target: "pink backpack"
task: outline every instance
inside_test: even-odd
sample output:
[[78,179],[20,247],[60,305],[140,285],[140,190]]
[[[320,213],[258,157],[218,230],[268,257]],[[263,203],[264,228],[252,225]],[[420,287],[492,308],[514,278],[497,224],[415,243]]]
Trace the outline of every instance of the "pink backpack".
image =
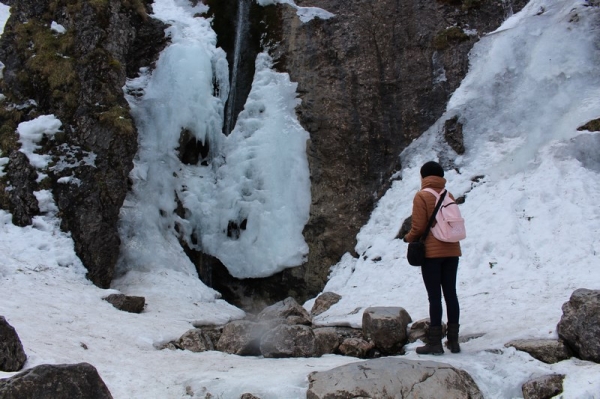
[[[466,237],[466,232],[464,220],[461,215],[459,207],[449,195],[446,194],[436,216],[436,223],[431,229],[431,233],[439,240],[445,242],[458,242]],[[426,188],[422,190],[433,194],[436,198],[436,205],[439,200],[440,196],[434,189]]]

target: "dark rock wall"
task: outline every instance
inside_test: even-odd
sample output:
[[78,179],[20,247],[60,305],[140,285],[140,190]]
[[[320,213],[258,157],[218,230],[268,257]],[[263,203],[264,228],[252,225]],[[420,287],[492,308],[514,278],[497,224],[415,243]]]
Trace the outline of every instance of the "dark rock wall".
[[[122,89],[127,76],[133,77],[141,66],[150,66],[165,44],[163,24],[147,17],[150,0],[102,0],[91,2],[79,0],[12,0],[10,17],[0,43],[0,59],[5,65],[2,93],[7,97],[0,112],[0,149],[11,158],[6,168],[7,175],[0,183],[0,205],[8,206],[16,224],[27,225],[39,210],[28,201],[32,191],[44,188],[51,189],[58,207],[63,229],[71,232],[77,253],[88,270],[88,277],[99,287],[109,287],[119,251],[120,240],[117,229],[118,215],[128,188],[128,176],[137,147],[137,135]],[[19,161],[16,127],[21,122],[52,113],[63,123],[62,130],[54,139],[42,141],[42,151],[54,155],[47,178],[37,184],[26,162]],[[53,33],[49,27],[53,20],[66,28],[66,34]],[[58,178],[72,176],[80,180],[80,185],[57,183]],[[18,185],[20,190],[4,191],[12,185]],[[36,103],[22,108],[30,100]]]
[[[303,267],[306,292],[314,294],[322,288],[331,265],[337,263],[344,252],[353,252],[356,234],[368,219],[374,205],[388,187],[393,173],[401,169],[398,156],[403,149],[437,120],[444,111],[448,100],[468,71],[468,53],[480,35],[496,29],[513,9],[515,13],[526,4],[526,0],[515,0],[513,5],[499,1],[343,0],[297,0],[296,5],[320,7],[337,15],[329,20],[315,19],[307,23],[301,23],[292,7],[282,6],[282,40],[273,53],[279,60],[278,68],[290,74],[292,81],[297,82],[302,102],[298,109],[299,121],[311,133],[308,151],[312,188],[312,202],[310,218],[304,232],[310,251],[308,261]],[[466,35],[473,30],[476,35]]]

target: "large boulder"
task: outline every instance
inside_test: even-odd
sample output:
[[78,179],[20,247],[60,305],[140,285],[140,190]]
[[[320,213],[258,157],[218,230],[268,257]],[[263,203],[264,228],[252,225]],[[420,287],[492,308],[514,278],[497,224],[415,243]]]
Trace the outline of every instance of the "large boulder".
[[600,313],[600,290],[576,289],[571,296],[569,301],[562,306],[563,314],[557,328],[559,337],[575,352],[577,356],[584,360],[588,360],[600,363],[600,319],[598,316]]
[[363,397],[374,398],[392,398],[415,399],[440,398],[449,399],[483,399],[483,395],[469,374],[448,364],[426,361],[415,361],[396,358],[381,358],[361,362],[353,363],[322,372],[316,372],[309,375],[310,386],[307,395],[307,399],[339,399]]
[[112,395],[94,367],[87,363],[68,365],[41,365],[25,371],[7,379],[0,380],[0,398],[7,399],[40,398],[65,399],[112,399]]
[[562,342],[557,340],[543,339],[530,339],[528,340],[514,340],[507,343],[504,347],[514,347],[515,349],[529,353],[532,357],[545,363],[552,364],[568,359],[572,356],[572,353],[568,347]]
[[402,353],[403,347],[408,341],[407,327],[412,321],[411,317],[405,309],[400,307],[370,307],[365,310],[363,314],[362,323],[363,333],[366,339],[372,341],[379,350],[384,354],[397,354]]
[[313,357],[318,356],[317,344],[314,333],[310,327],[302,325],[284,325],[278,326],[264,334],[260,343],[260,350],[264,357],[270,358],[293,357]]
[[3,316],[0,316],[0,371],[11,372],[17,371],[21,369],[27,360],[27,357],[24,351],[22,344],[18,335],[14,328],[9,324]]

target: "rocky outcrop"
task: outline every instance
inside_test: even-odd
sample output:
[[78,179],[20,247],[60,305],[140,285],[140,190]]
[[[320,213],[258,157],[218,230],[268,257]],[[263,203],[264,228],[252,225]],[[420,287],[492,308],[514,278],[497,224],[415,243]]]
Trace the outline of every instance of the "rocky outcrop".
[[468,399],[484,398],[471,376],[466,372],[447,364],[428,361],[414,361],[395,358],[382,358],[341,366],[328,371],[312,373],[309,377],[310,386],[307,395],[307,399],[336,399],[362,397],[375,398],[397,398],[412,399],[423,398]]
[[[0,150],[11,159],[5,167],[7,178],[0,183],[0,194],[9,197],[0,200],[12,212],[15,224],[26,225],[37,212],[31,193],[41,187],[51,189],[61,217],[61,227],[72,234],[76,252],[87,269],[89,278],[100,287],[109,287],[119,251],[120,241],[117,230],[118,215],[128,188],[128,176],[137,147],[137,136],[122,89],[127,76],[133,77],[141,66],[150,66],[165,43],[163,25],[147,16],[150,0],[110,0],[98,2],[53,0],[19,0],[12,2],[11,13],[0,42],[0,60],[5,66],[1,92],[6,96],[0,116]],[[37,183],[37,174],[25,167],[18,152],[16,129],[19,123],[52,113],[62,122],[62,131],[41,143],[41,152],[51,155],[53,160],[48,170],[42,171],[49,176]],[[50,29],[52,21],[63,27],[65,32]],[[19,190],[3,190],[11,186],[19,186]]]
[[597,315],[600,314],[600,290],[578,289],[572,293],[568,302],[565,303],[562,308],[563,314],[557,328],[559,337],[572,349],[577,356],[584,360],[589,360],[600,364],[600,320]]
[[7,379],[0,379],[0,397],[4,399],[39,398],[68,399],[82,398],[89,399],[112,399],[112,395],[94,367],[86,362],[72,365],[41,365],[25,371]]
[[21,370],[27,359],[27,357],[24,351],[22,344],[18,335],[14,328],[9,324],[3,316],[0,316],[0,371],[11,372]]

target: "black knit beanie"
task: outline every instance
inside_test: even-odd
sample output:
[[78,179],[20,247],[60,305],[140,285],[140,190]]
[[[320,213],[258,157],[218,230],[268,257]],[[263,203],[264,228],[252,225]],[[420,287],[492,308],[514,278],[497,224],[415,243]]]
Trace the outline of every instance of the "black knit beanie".
[[436,162],[432,161],[431,161],[424,163],[420,170],[421,177],[424,178],[430,176],[435,176],[444,177],[444,171],[440,164]]

